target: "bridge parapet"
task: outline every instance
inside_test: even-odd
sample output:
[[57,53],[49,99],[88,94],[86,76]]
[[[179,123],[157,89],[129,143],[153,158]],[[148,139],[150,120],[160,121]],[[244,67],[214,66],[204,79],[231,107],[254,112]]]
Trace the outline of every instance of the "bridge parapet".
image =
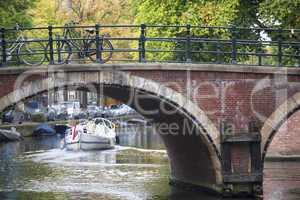
[[[175,63],[206,63],[244,65],[272,66],[300,66],[300,42],[296,40],[300,33],[300,29],[255,28],[235,27],[237,26],[225,27],[209,27],[193,25],[148,25],[144,24],[138,25],[104,25],[98,24],[86,26],[79,26],[75,24],[67,24],[64,26],[30,27],[1,28],[0,58],[2,66],[13,65],[21,65],[25,64],[29,65],[79,63],[115,63],[138,62],[144,63],[148,62]],[[17,39],[12,36],[17,34]]]

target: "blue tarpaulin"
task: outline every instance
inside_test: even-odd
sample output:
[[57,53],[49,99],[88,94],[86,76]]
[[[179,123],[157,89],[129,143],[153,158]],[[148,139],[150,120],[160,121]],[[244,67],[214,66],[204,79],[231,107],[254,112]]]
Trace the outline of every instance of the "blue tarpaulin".
[[39,124],[35,129],[34,128],[33,135],[37,136],[48,135],[55,135],[56,133],[56,132],[52,127],[45,123],[41,123],[43,124]]

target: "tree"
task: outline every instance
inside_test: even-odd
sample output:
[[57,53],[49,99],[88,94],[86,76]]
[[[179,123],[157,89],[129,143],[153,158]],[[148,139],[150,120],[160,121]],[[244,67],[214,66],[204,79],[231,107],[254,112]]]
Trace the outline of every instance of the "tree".
[[34,19],[35,25],[40,25],[51,24],[56,25],[65,23],[71,21],[75,21],[84,24],[88,25],[97,23],[104,24],[108,24],[127,23],[131,22],[131,18],[129,10],[129,5],[127,0],[56,0],[51,2],[50,4],[48,0],[38,0],[36,7],[29,12]]
[[[201,26],[228,26],[232,25],[241,26],[245,26],[253,23],[253,17],[257,11],[257,8],[252,4],[247,1],[242,2],[239,0],[224,0],[220,1],[206,0],[194,0],[190,1],[174,0],[161,1],[157,0],[132,0],[132,5],[138,6],[132,10],[136,17],[135,23],[158,24],[172,25],[179,24],[189,24]],[[148,55],[148,58],[157,57],[162,60],[175,59],[184,60],[185,58],[184,53],[180,53],[180,48],[184,47],[184,42],[179,42],[152,43],[148,42],[147,47],[154,49],[175,49],[179,50],[179,53],[175,53],[167,52]],[[191,36],[195,38],[211,37],[216,38],[231,39],[232,34],[230,29],[224,30],[218,29],[198,28],[195,27],[191,29]],[[186,35],[186,28],[152,29],[148,28],[147,33],[149,37],[181,37]],[[192,46],[196,51],[216,49],[215,44],[208,44],[194,42]],[[206,61],[211,60],[211,56],[205,58],[198,54],[194,53],[193,58],[197,60]],[[244,34],[249,38],[257,37],[256,33],[249,34],[249,32],[234,33],[238,35]],[[230,47],[225,47],[225,50]]]
[[[288,55],[295,55],[290,57],[286,57],[282,61],[284,65],[289,65],[293,66],[296,65],[300,66],[300,58],[297,59],[295,56],[296,55],[300,56],[300,44],[296,43],[300,41],[300,31],[294,30],[300,28],[300,0],[276,0],[270,1],[264,0],[260,1],[259,8],[259,13],[260,27],[267,28],[269,27],[278,28],[278,31],[267,31],[268,36],[274,41],[283,40],[281,41],[289,42],[289,45],[283,45],[282,49],[282,53]],[[277,48],[270,48],[271,53],[278,53]],[[291,29],[291,31],[286,31],[281,29]]]
[[[256,27],[265,28],[273,27],[290,28],[296,28],[300,26],[300,19],[299,14],[300,4],[300,0],[276,0],[272,1],[266,0],[222,0],[218,1],[212,0],[168,0],[164,1],[158,0],[131,0],[133,6],[132,11],[136,17],[135,20],[136,23],[173,25],[176,24],[189,24],[203,26],[222,26],[229,27],[234,26],[250,28]],[[257,31],[226,29],[192,28],[191,33],[192,37],[201,39],[210,38],[230,39],[233,37],[251,40],[262,40],[267,37],[275,41],[278,39],[278,34],[273,32],[267,31],[262,36],[262,32]],[[185,42],[153,42],[149,41],[146,46],[151,49],[159,49],[178,50],[174,53],[168,52],[148,54],[148,59],[157,58],[162,60],[175,59],[183,60],[186,59],[182,50],[185,46]],[[149,37],[181,37],[186,35],[185,28],[170,28],[154,29],[148,28],[147,33]],[[193,50],[213,51],[217,48],[215,43],[194,42],[192,44]],[[205,56],[194,53],[193,57],[195,61],[212,61],[214,56]],[[299,40],[299,32],[290,34],[280,35],[284,40]],[[246,47],[238,47],[239,52],[256,52],[258,47],[250,45]],[[251,56],[239,56],[238,59],[247,62]],[[276,53],[272,47],[265,47],[260,51],[272,51]],[[223,45],[221,49],[225,51],[231,51],[229,46]],[[229,60],[230,53],[222,56],[222,60]],[[287,53],[296,47],[284,49]]]
[[[61,26],[69,22],[74,21],[79,23],[79,25],[84,25],[93,26],[97,23],[106,25],[125,24],[132,24],[133,18],[130,11],[130,5],[127,0],[56,0],[52,1],[46,0],[37,0],[36,6],[32,9],[29,12],[33,19],[34,26],[45,26],[50,25],[57,26]],[[100,27],[100,34],[110,35],[114,37],[129,36],[134,33],[129,29],[121,28],[106,28]],[[128,41],[120,40],[112,40],[113,46],[120,48],[128,48],[129,46]],[[84,37],[86,33],[83,28],[76,28],[78,38]],[[123,58],[129,53],[114,53],[114,58]],[[54,35],[62,35],[64,29],[54,29]],[[47,37],[47,30],[43,30],[38,33],[39,37]],[[37,34],[38,30],[35,31]]]
[[28,9],[34,6],[34,4],[35,0],[13,0],[5,1],[1,0],[0,3],[0,17],[1,15],[0,22],[0,26],[5,27],[10,27],[15,26],[16,23],[21,24],[23,24],[29,26],[31,23],[31,19],[27,12]]
[[298,0],[274,0],[270,1],[264,0],[265,1],[260,1],[259,8],[259,12],[260,18],[262,22],[262,26],[269,27],[275,27],[273,26],[284,28],[300,28],[300,1]]

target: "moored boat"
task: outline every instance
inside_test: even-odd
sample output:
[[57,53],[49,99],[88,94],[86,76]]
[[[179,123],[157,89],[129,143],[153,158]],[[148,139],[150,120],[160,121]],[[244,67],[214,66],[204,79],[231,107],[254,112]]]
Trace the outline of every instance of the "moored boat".
[[98,150],[109,149],[114,148],[115,142],[115,135],[116,137],[115,129],[115,125],[110,121],[106,119],[102,118],[96,118],[96,119],[85,121],[71,127],[70,131],[66,134],[65,139],[65,146],[67,150]]
[[33,136],[52,136],[56,134],[56,133],[55,129],[51,127],[51,126],[46,123],[42,123],[38,125],[33,131]]
[[19,132],[18,133],[14,127],[12,128],[10,129],[12,130],[0,129],[0,142],[3,141],[15,141],[22,140],[23,138]]

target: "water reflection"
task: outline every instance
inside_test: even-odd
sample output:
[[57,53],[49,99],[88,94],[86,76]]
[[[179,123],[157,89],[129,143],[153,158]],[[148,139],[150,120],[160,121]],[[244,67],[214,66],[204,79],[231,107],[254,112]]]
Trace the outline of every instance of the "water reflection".
[[[180,200],[184,199],[193,200],[219,200],[223,198],[192,192],[183,191],[177,188],[170,187],[168,183],[169,171],[169,166],[164,151],[158,150],[142,150],[130,147],[118,146],[114,150],[102,151],[80,152],[70,152],[59,149],[60,143],[60,137],[49,137],[45,138],[27,138],[23,141],[14,143],[0,144],[0,199],[8,199],[35,200],[46,199],[63,200],[67,199],[126,200]],[[265,200],[287,200],[300,199],[300,163],[295,162],[291,163],[274,163],[266,163],[265,176]],[[127,133],[121,136],[120,140],[122,145],[157,149],[161,149],[162,144],[157,135],[149,134],[149,132],[140,130],[141,134],[137,132],[131,134]]]
[[[119,137],[120,141],[120,145],[124,146],[128,146],[141,148],[148,149],[164,149],[164,145],[160,137],[156,132],[154,127],[152,126],[142,126],[144,125],[136,126],[133,125],[131,126],[122,127],[121,133]],[[117,132],[118,133],[121,131]]]

